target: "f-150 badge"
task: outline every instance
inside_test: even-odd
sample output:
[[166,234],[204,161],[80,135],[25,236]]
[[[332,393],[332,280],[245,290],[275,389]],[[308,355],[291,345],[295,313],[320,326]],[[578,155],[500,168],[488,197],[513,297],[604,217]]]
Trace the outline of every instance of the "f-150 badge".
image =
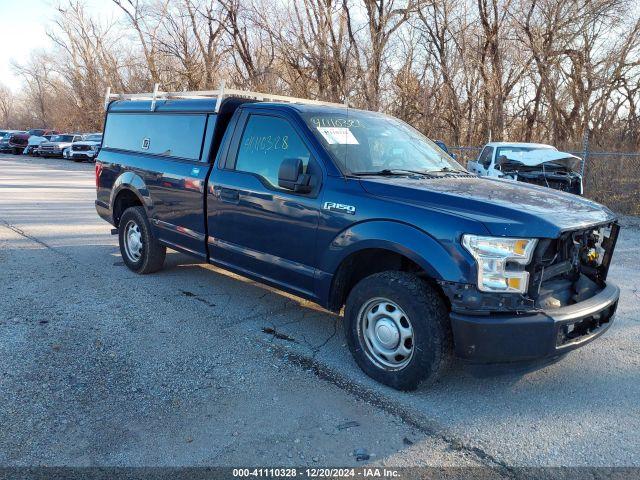
[[333,202],[325,202],[323,206],[324,210],[332,211],[354,215],[356,211],[356,206],[349,205]]

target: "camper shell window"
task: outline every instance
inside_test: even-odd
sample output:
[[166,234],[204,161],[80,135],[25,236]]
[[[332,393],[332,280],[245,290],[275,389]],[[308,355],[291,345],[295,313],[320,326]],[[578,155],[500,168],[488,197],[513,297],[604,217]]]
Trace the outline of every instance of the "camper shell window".
[[109,113],[106,123],[103,144],[103,148],[122,150],[140,153],[173,157],[191,160],[200,160],[203,143],[203,138],[207,120],[207,114],[176,114],[154,113]]

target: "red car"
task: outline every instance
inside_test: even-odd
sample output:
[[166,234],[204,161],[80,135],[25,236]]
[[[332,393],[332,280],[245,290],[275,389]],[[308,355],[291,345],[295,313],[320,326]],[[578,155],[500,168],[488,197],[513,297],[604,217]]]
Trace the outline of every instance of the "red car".
[[21,154],[28,144],[29,138],[32,136],[37,136],[54,135],[58,133],[57,131],[49,129],[32,129],[25,133],[21,133],[12,135],[9,140],[9,147],[13,154]]

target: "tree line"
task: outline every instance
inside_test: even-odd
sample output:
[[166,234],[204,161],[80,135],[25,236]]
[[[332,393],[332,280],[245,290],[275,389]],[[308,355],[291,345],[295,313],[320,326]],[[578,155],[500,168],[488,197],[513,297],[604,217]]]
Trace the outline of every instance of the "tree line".
[[578,148],[586,131],[602,148],[636,150],[640,149],[640,11],[635,0],[111,0],[121,15],[108,20],[78,0],[69,0],[57,6],[56,17],[47,30],[52,46],[12,65],[24,82],[17,93],[0,86],[0,127],[50,126],[61,130],[100,130],[104,118],[103,99],[107,86],[119,93],[151,91],[155,82],[168,91],[215,89],[224,80],[227,86],[339,102],[347,101],[354,107],[383,111],[401,118],[429,136],[456,145],[479,145],[489,140],[540,141],[566,148]]

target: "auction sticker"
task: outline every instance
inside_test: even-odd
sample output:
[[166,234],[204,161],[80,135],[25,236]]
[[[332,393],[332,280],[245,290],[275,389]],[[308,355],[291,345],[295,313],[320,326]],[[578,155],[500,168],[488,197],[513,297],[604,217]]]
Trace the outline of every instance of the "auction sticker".
[[348,127],[316,127],[319,132],[325,139],[329,144],[342,144],[344,145],[349,144],[359,144],[359,143],[351,131]]

